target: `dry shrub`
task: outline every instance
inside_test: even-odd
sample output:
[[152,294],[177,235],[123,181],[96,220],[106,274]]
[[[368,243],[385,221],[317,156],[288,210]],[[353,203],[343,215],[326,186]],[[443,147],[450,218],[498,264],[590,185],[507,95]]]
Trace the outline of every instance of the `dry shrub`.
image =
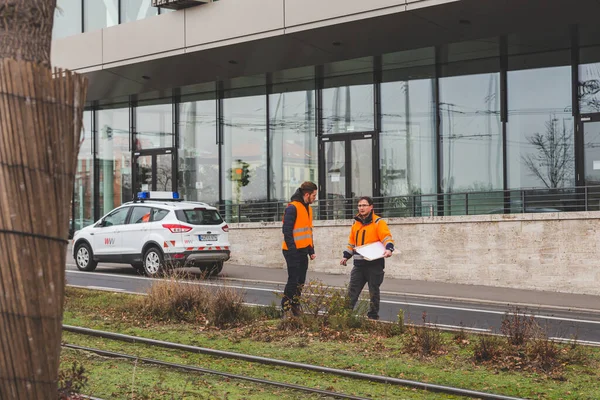
[[215,326],[221,328],[246,322],[251,319],[251,313],[244,304],[244,294],[241,292],[226,286],[219,286],[211,297],[207,314],[209,322]]
[[476,362],[487,362],[497,360],[501,358],[504,352],[504,342],[500,337],[492,335],[480,335],[473,347],[473,357]]
[[561,351],[562,353],[562,358],[565,363],[569,364],[582,365],[586,365],[589,361],[589,350],[584,347],[578,343],[577,338],[573,338],[573,340],[569,342],[567,346],[563,347]]
[[561,353],[559,347],[556,342],[546,337],[546,338],[531,340],[527,348],[527,355],[529,359],[529,363],[532,368],[539,371],[550,373],[556,371],[562,367]]
[[508,343],[514,346],[522,346],[526,344],[534,337],[539,334],[540,328],[532,315],[525,315],[526,310],[521,311],[520,307],[511,307],[511,309],[505,313],[502,320],[501,331],[507,338]]
[[220,328],[248,321],[251,317],[251,312],[243,304],[245,295],[235,289],[224,286],[210,287],[187,282],[182,279],[182,275],[172,274],[169,278],[154,282],[148,291],[148,295],[144,300],[142,308],[144,314],[158,321],[174,321],[195,322],[203,320],[212,325]]
[[[440,330],[436,327],[417,326],[413,326],[408,329],[410,335],[404,343],[404,350],[412,354],[417,354],[422,356],[426,356],[442,354],[445,352],[445,344]],[[429,323],[426,312],[423,312],[422,317],[423,323]]]
[[211,300],[212,295],[206,287],[182,281],[177,277],[172,277],[164,280],[155,281],[151,286],[148,292],[148,296],[144,299],[143,310],[144,314],[160,321],[177,321],[194,322],[207,313]]

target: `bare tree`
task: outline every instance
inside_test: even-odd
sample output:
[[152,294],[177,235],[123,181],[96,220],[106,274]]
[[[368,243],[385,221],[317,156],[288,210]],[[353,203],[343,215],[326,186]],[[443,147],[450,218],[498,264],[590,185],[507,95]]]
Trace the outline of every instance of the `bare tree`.
[[536,152],[521,156],[522,162],[532,175],[538,178],[547,188],[552,189],[563,187],[565,183],[572,176],[574,165],[573,138],[573,130],[568,128],[563,121],[562,126],[556,117],[553,114],[545,124],[546,128],[546,132],[542,134],[536,133],[527,138],[528,143],[535,147]]
[[85,79],[61,70],[52,71],[50,67],[50,51],[53,20],[57,0],[0,0],[0,399],[56,399],[63,309],[65,264],[69,216],[85,98]]

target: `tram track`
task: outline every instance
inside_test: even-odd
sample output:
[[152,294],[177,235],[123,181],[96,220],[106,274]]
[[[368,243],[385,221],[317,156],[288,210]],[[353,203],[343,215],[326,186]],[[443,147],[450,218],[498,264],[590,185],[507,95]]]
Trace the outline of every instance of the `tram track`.
[[[178,350],[223,358],[241,360],[256,363],[321,373],[353,379],[412,388],[426,391],[487,400],[522,400],[520,398],[448,386],[371,374],[357,372],[302,363],[206,348],[134,336],[67,325],[63,325],[63,330],[72,333],[131,343],[137,343],[174,350]],[[215,375],[257,383],[344,399],[367,399],[362,397],[280,382],[272,381],[187,365],[173,363],[131,355],[65,343],[62,347],[91,352],[108,357],[114,357],[137,360],[145,363],[164,366],[179,369]]]

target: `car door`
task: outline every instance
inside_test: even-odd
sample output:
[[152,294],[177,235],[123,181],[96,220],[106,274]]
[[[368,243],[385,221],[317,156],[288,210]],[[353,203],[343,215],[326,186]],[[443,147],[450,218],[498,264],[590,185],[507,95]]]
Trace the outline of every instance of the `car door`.
[[150,206],[142,205],[131,206],[132,210],[127,224],[123,225],[122,230],[123,254],[128,256],[135,255],[140,255],[147,236],[152,219],[152,209]]
[[122,234],[122,230],[128,216],[131,207],[122,207],[113,211],[101,220],[96,231],[94,233],[94,253],[98,256],[108,256],[116,261],[119,258],[123,251]]

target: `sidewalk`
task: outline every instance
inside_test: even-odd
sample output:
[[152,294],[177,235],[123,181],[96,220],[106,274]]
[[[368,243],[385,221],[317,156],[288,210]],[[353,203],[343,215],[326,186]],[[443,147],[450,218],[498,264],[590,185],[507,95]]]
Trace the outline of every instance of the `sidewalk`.
[[[382,294],[386,293],[399,295],[424,296],[447,300],[475,302],[500,305],[505,306],[509,304],[535,308],[539,307],[560,309],[564,310],[569,309],[583,310],[600,313],[600,296],[574,294],[482,286],[398,279],[386,277],[382,285]],[[221,278],[242,281],[256,281],[278,283],[282,285],[282,290],[287,278],[287,271],[283,269],[268,268],[230,264],[226,263],[221,274]],[[349,280],[349,275],[330,274],[308,270],[307,280],[319,280],[330,286],[345,287]]]

